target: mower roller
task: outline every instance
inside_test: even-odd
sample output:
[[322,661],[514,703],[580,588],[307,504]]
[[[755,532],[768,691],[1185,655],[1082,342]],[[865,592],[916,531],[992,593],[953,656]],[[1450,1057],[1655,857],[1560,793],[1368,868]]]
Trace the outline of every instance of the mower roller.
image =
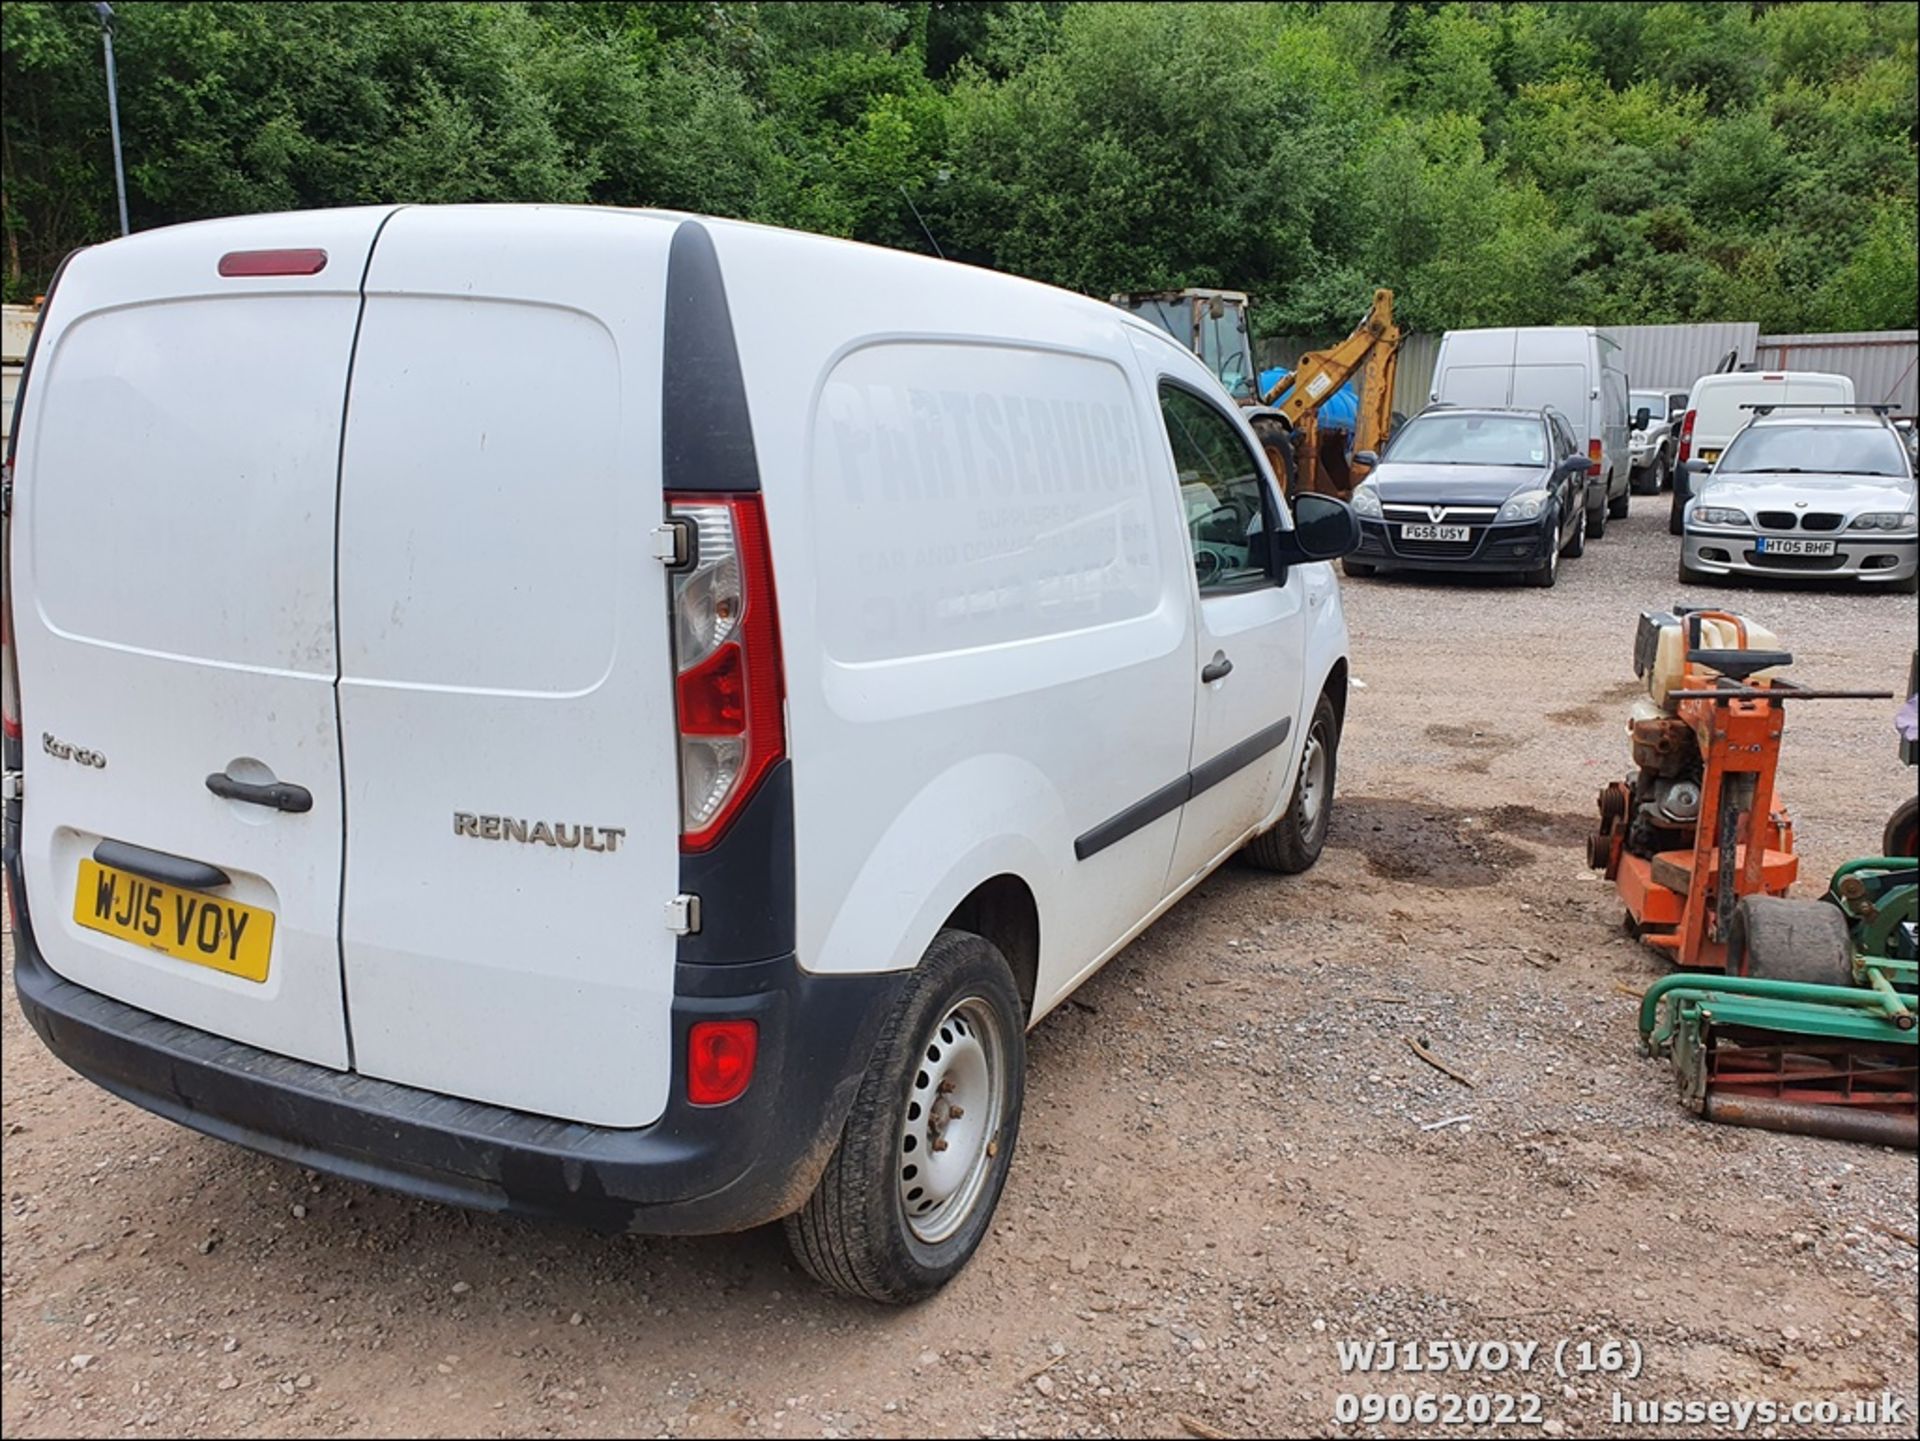
[[1920,867],[1912,857],[1876,857],[1851,861],[1836,871],[1824,900],[1811,902],[1748,896],[1735,907],[1729,974],[1677,973],[1654,983],[1641,1001],[1639,1025],[1643,1055],[1670,1054],[1683,1102],[1710,1120],[1915,1149],[1920,1133],[1920,1030],[1916,1030],[1916,919],[1920,912]]
[[1799,871],[1791,820],[1779,800],[1776,783],[1786,701],[1890,698],[1889,692],[1811,689],[1778,676],[1793,660],[1763,628],[1726,611],[1643,612],[1636,635],[1635,668],[1649,694],[1635,705],[1628,727],[1635,771],[1599,794],[1600,828],[1589,839],[1589,862],[1615,882],[1633,932],[1685,969],[1652,985],[1640,1005],[1642,1052],[1671,1055],[1684,1103],[1711,1120],[1915,1148],[1916,1133],[1916,897],[1920,897],[1920,864],[1909,858],[1867,858],[1841,866],[1820,902],[1785,899]]

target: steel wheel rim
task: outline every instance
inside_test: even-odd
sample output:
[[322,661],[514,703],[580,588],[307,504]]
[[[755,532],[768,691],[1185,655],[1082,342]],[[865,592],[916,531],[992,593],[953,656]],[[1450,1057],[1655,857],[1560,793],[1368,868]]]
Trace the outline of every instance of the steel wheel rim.
[[992,1174],[1006,1101],[1005,1047],[997,1014],[985,999],[972,995],[955,1004],[921,1042],[918,1071],[910,1080],[896,1145],[896,1179],[901,1208],[910,1232],[923,1244],[936,1245],[955,1235],[973,1214]]
[[1299,807],[1305,833],[1309,838],[1316,833],[1325,812],[1325,796],[1328,754],[1321,728],[1317,723],[1310,729],[1303,752],[1299,785]]

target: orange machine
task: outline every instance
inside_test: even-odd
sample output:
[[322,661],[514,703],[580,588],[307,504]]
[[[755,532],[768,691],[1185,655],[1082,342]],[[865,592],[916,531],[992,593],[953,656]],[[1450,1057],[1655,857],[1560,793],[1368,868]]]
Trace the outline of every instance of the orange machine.
[[1635,644],[1635,669],[1649,689],[1628,723],[1635,771],[1599,793],[1600,829],[1589,838],[1589,863],[1615,882],[1637,935],[1682,966],[1726,970],[1728,927],[1739,898],[1752,894],[1784,895],[1798,875],[1791,820],[1777,798],[1776,777],[1787,700],[1876,697],[1886,693],[1807,689],[1775,675],[1793,660],[1766,630],[1741,617],[1718,609],[1642,613]]

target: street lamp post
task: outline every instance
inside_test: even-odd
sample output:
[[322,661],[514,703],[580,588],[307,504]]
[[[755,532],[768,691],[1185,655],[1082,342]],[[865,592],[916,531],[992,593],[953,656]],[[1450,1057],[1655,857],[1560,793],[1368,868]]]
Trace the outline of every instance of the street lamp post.
[[114,16],[112,6],[104,0],[97,0],[93,7],[102,27],[106,72],[109,95],[110,121],[119,213],[120,232],[123,236],[130,233],[117,101],[117,83],[112,33]]

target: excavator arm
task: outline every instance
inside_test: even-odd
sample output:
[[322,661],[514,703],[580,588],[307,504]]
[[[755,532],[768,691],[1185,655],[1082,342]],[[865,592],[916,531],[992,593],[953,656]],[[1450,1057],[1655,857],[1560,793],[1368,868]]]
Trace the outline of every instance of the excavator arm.
[[1323,476],[1318,453],[1317,411],[1322,403],[1357,373],[1361,380],[1354,450],[1377,451],[1384,443],[1391,426],[1391,407],[1401,332],[1392,319],[1393,291],[1383,288],[1376,290],[1369,311],[1350,335],[1327,349],[1303,354],[1291,374],[1264,393],[1259,400],[1291,431],[1295,490],[1330,490],[1335,494],[1348,495],[1365,473],[1345,475],[1344,455],[1336,469],[1342,474]]

